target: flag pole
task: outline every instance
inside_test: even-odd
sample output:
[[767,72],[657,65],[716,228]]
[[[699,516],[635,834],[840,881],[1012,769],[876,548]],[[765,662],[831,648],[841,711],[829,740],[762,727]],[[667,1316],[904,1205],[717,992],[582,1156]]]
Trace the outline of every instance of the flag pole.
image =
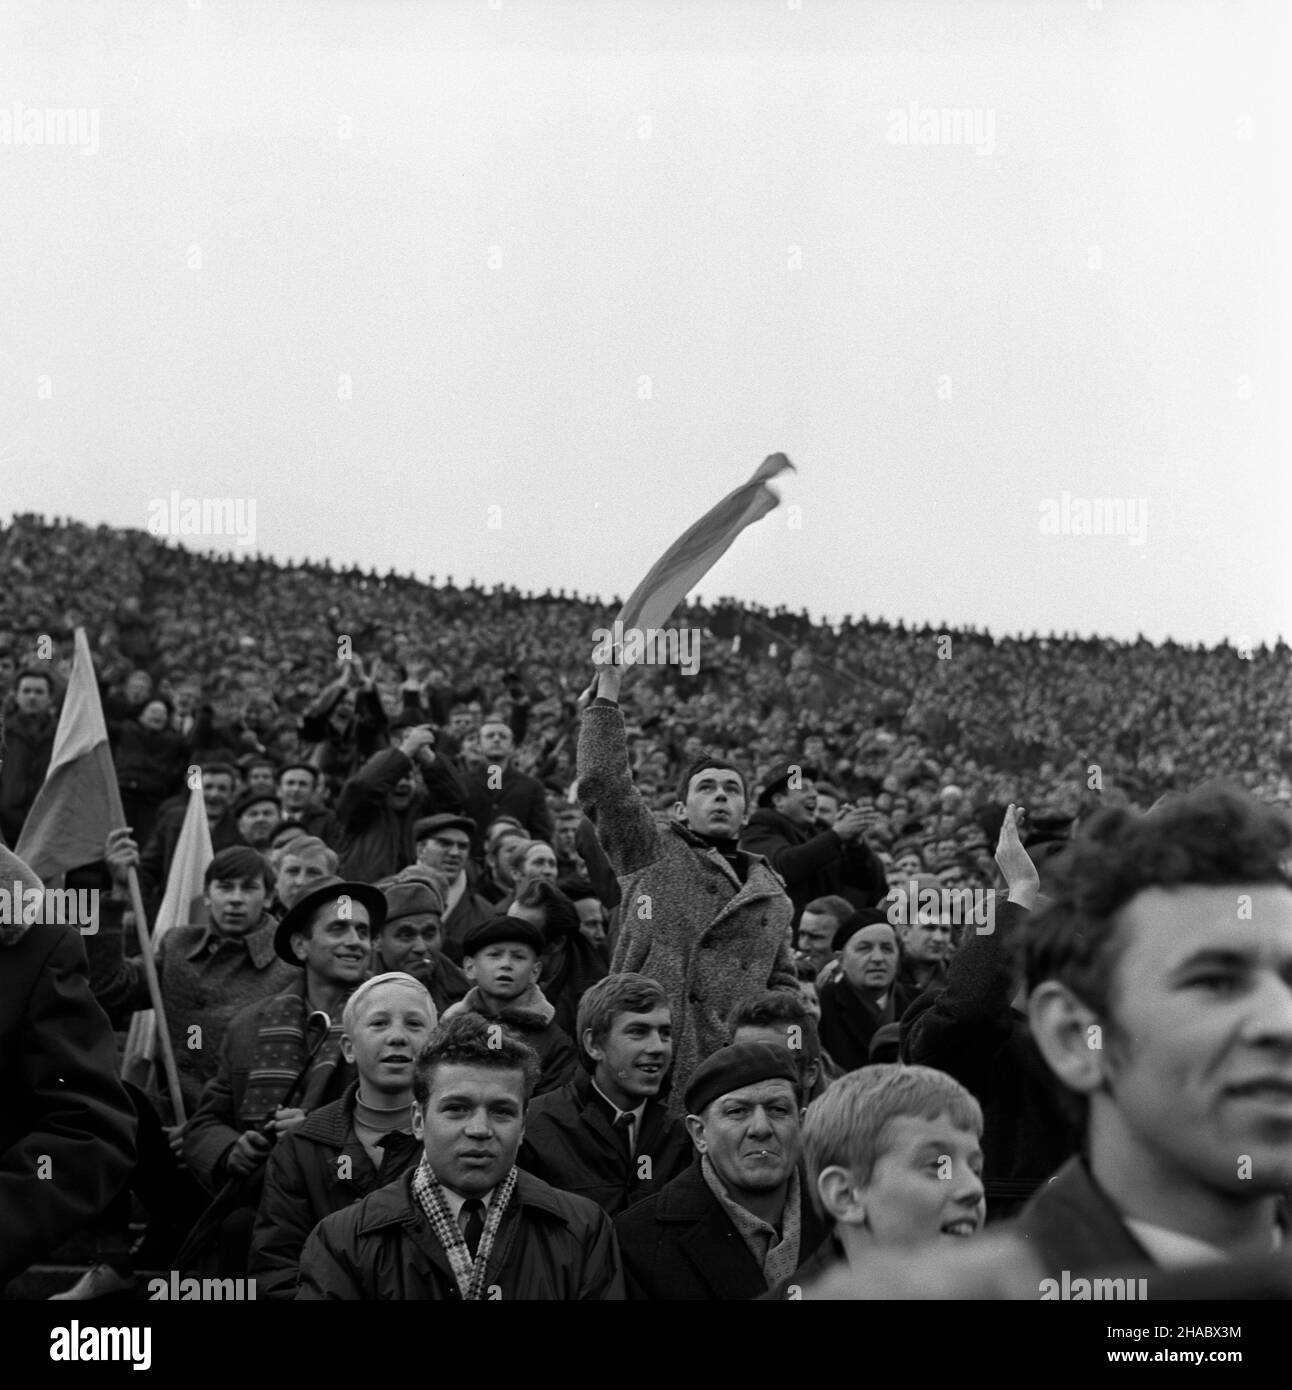
[[135,864],[128,865],[128,887],[140,945],[142,962],[152,1007],[156,1018],[156,1040],[160,1048],[166,1080],[176,1125],[184,1125],[187,1119],[169,1032],[154,955]]

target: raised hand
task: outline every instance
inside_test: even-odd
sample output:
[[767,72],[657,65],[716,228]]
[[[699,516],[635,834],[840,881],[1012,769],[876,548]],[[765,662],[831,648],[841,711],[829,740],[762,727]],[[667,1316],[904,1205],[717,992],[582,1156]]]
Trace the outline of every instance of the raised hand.
[[1026,810],[1010,802],[1002,823],[995,854],[995,861],[1008,886],[1010,900],[1030,908],[1034,902],[1040,886],[1039,873],[1021,841],[1020,828]]

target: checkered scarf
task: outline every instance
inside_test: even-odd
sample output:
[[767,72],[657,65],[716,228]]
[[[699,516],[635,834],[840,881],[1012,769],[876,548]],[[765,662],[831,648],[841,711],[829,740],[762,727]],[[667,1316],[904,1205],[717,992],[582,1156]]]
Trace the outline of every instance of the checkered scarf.
[[480,1244],[474,1261],[441,1187],[424,1154],[412,1178],[411,1188],[447,1256],[463,1300],[481,1300],[484,1289],[485,1274],[498,1228],[516,1186],[518,1171],[513,1164],[489,1206]]

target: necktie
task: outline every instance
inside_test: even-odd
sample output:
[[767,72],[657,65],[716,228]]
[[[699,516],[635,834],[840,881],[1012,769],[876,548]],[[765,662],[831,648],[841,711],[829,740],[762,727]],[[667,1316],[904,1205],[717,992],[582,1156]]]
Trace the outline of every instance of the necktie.
[[622,1141],[631,1160],[634,1152],[632,1129],[635,1117],[631,1112],[624,1112],[614,1121],[613,1128],[622,1135]]
[[484,1229],[484,1204],[479,1198],[468,1198],[462,1205],[461,1216],[465,1218],[464,1229],[464,1238],[473,1260],[478,1252]]

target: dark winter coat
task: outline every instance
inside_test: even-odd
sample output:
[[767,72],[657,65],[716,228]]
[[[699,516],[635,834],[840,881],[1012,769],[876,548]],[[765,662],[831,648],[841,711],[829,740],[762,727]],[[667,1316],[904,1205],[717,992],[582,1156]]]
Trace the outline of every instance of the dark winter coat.
[[445,954],[458,965],[462,964],[462,940],[473,927],[490,920],[498,914],[492,905],[472,889],[469,882],[459,900],[443,919],[442,929],[443,949]]
[[353,1122],[358,1082],[340,1099],[312,1112],[298,1129],[277,1144],[270,1156],[252,1241],[249,1274],[257,1279],[257,1297],[287,1299],[295,1296],[300,1255],[309,1234],[324,1217],[348,1207],[401,1176],[420,1161],[423,1146],[409,1134],[395,1132],[386,1136],[382,1166],[378,1171],[355,1132]]
[[473,838],[472,853],[477,856],[481,853],[484,835],[489,824],[500,815],[511,815],[517,819],[531,838],[551,843],[554,831],[554,821],[548,808],[546,790],[538,780],[509,765],[497,779],[498,787],[492,787],[489,765],[473,767],[460,773],[465,793],[465,814],[475,821],[477,829]]
[[680,1115],[686,1084],[698,1063],[728,1042],[726,1019],[734,1006],[767,989],[799,990],[789,940],[792,907],[779,878],[764,858],[746,854],[744,883],[719,851],[681,825],[649,811],[629,775],[623,715],[616,705],[598,700],[584,713],[577,760],[580,796],[594,811],[598,836],[622,886],[623,898],[611,972],[636,971],[660,982],[670,1002],[674,1031],[674,1058],[670,1110]]
[[821,1043],[837,1066],[846,1073],[869,1064],[872,1038],[880,1026],[900,1020],[908,1006],[914,1001],[915,995],[898,981],[891,986],[885,1008],[881,1010],[855,990],[841,973],[820,989],[821,1016],[819,1030]]
[[533,986],[499,1014],[491,1014],[484,1008],[479,988],[474,986],[463,999],[445,1011],[441,1022],[465,1012],[477,1013],[492,1023],[501,1024],[537,1051],[542,1069],[535,1096],[558,1089],[571,1079],[579,1065],[577,1052],[571,1039],[555,1022],[555,1011],[537,986]]
[[5,743],[0,770],[0,832],[11,847],[17,845],[24,822],[46,777],[51,756],[58,718],[52,711],[37,715],[13,713],[5,721]]
[[[691,1164],[695,1149],[682,1121],[668,1118],[665,1106],[658,1101],[648,1101],[642,1115],[634,1157],[630,1161],[625,1143],[613,1127],[605,1105],[594,1093],[590,1075],[586,1072],[558,1090],[535,1099],[527,1109],[524,1140],[517,1161],[520,1167],[559,1189],[589,1198],[613,1217],[637,1201],[651,1195]],[[643,1176],[643,1159],[649,1159],[647,1175]]]
[[[760,1266],[707,1184],[697,1160],[653,1196],[638,1203],[616,1217],[615,1228],[623,1259],[629,1297],[635,1300],[666,1301],[724,1300],[739,1301],[755,1299],[769,1291]],[[800,1172],[801,1216],[799,1252],[814,1250],[824,1239],[827,1231],[808,1199],[806,1177]]]
[[984,1177],[989,1221],[1011,1215],[1079,1147],[1080,1129],[1072,1102],[1047,1067],[1030,1033],[1025,1016],[1010,1007],[1015,985],[1007,954],[1007,944],[1014,931],[1026,928],[1026,909],[997,899],[993,932],[981,935],[970,929],[949,968],[945,987],[925,992],[910,1006],[901,1021],[901,1060],[943,1070],[962,1083],[978,1100],[984,1112]]
[[[353,1205],[324,1219],[308,1238],[301,1258],[298,1300],[436,1301],[461,1299],[448,1258],[411,1190],[411,1172]],[[493,1287],[501,1301],[621,1300],[625,1297],[621,1265],[610,1220],[594,1203],[562,1192],[521,1171],[512,1200],[502,1218],[486,1272],[486,1289]]]
[[413,828],[417,820],[426,815],[462,811],[462,789],[448,760],[438,756],[430,766],[420,766],[424,789],[415,792],[407,806],[399,811],[389,806],[389,794],[401,779],[414,773],[414,764],[402,750],[393,747],[374,754],[344,786],[337,801],[335,817],[338,828],[339,875],[347,879],[371,883],[390,876],[413,863],[416,857]]
[[183,776],[190,754],[188,741],[170,729],[152,730],[133,720],[112,726],[114,762],[118,783],[124,797],[157,807],[167,798],[181,790]]
[[741,848],[764,857],[784,880],[793,905],[795,927],[807,903],[819,897],[837,894],[857,907],[874,907],[888,891],[883,866],[865,843],[846,843],[832,830],[803,829],[776,811],[766,807],[753,812],[740,838]]
[[[129,1181],[135,1164],[137,1119],[117,1074],[115,1040],[107,1018],[91,992],[82,940],[75,928],[54,925],[0,924],[0,1171],[0,1289],[31,1264],[49,1256],[70,1237],[92,1225]],[[32,889],[41,883],[23,862],[0,846],[0,884],[9,893],[16,878]]]
[[[173,805],[162,808],[149,840],[141,849],[138,871],[141,888],[150,920],[154,920],[165,889],[187,811],[187,795]],[[209,824],[213,855],[228,847],[247,845],[238,828],[236,819],[230,808],[213,824]]]

